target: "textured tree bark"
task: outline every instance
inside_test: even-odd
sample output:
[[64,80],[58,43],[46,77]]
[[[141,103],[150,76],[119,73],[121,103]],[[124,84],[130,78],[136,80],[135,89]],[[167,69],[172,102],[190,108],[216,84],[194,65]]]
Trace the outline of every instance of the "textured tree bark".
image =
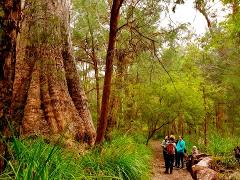
[[112,139],[112,135],[111,134],[114,128],[116,127],[117,123],[118,114],[119,106],[119,99],[116,95],[114,91],[111,96],[110,101],[109,111],[107,119],[108,122],[106,123],[108,124],[106,129],[105,138],[108,142],[109,141]]
[[7,157],[7,147],[4,142],[7,141],[10,136],[10,132],[8,128],[8,121],[10,118],[9,107],[10,109],[11,102],[13,83],[14,75],[14,71],[16,59],[16,40],[19,29],[20,13],[20,0],[4,0],[0,2],[0,8],[3,14],[0,15],[0,27],[2,31],[0,31],[0,133],[1,131],[0,138],[0,174],[4,170],[6,163],[5,164]]
[[58,1],[48,1],[40,0],[38,1],[26,0],[23,6],[23,16],[21,32],[17,41],[17,57],[15,71],[15,76],[13,88],[13,95],[11,107],[11,112],[12,118],[17,126],[17,130],[22,136],[40,135],[57,141],[60,137],[67,142],[71,143],[76,140],[81,142],[85,142],[91,144],[95,141],[95,132],[88,106],[86,97],[83,90],[80,85],[80,81],[74,59],[71,53],[71,45],[69,25],[69,16],[70,0]]
[[100,117],[98,121],[96,144],[99,144],[103,142],[105,133],[107,126],[107,119],[109,103],[110,92],[111,90],[112,70],[113,66],[113,61],[115,46],[117,31],[118,22],[119,18],[119,11],[121,6],[123,2],[123,0],[114,0],[112,6],[111,10],[110,25],[109,39],[106,60],[106,66],[104,82],[103,92],[101,108],[101,112]]

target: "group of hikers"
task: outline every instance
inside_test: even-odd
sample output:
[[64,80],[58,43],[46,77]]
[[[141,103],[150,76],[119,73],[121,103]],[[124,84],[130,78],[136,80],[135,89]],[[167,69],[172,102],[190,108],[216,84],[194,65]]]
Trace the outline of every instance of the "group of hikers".
[[[161,145],[163,149],[163,155],[165,163],[165,169],[166,167],[165,173],[168,174],[172,174],[174,165],[177,168],[184,168],[184,158],[186,154],[186,146],[185,141],[184,141],[182,136],[179,136],[178,140],[177,138],[176,140],[174,135],[169,135],[171,136],[166,136]],[[196,146],[193,146],[192,152],[192,156],[193,156],[199,153]]]

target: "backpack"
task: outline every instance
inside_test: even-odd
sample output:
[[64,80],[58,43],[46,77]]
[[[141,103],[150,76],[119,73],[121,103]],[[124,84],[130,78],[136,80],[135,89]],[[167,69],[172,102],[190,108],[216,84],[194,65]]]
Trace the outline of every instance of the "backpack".
[[175,148],[173,144],[171,143],[169,143],[166,148],[167,149],[167,153],[170,155],[176,154],[175,153]]

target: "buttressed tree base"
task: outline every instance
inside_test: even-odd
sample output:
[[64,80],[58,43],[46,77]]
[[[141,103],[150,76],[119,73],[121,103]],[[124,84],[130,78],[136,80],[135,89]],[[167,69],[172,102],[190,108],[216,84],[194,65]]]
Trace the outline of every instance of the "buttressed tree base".
[[[11,100],[9,107],[10,117],[8,124],[12,124],[14,128],[22,136],[40,135],[49,138],[61,138],[68,141],[76,141],[85,142],[89,144],[93,144],[95,140],[95,129],[92,122],[92,118],[88,108],[87,98],[80,84],[80,80],[71,50],[71,45],[69,25],[69,16],[70,0],[59,1],[31,0],[26,0],[22,5],[21,19],[19,29],[19,33],[16,40],[16,57],[15,62],[10,65],[14,72]],[[5,126],[5,135],[7,131]]]

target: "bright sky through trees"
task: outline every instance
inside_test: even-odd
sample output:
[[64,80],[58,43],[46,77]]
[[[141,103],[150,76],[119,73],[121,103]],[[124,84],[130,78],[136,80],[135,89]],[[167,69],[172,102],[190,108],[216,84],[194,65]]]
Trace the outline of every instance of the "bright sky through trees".
[[[175,26],[180,23],[190,23],[191,25],[190,27],[195,31],[197,35],[202,35],[206,32],[207,28],[207,23],[205,19],[202,14],[197,11],[194,6],[194,0],[186,0],[184,4],[185,5],[177,5],[176,9],[174,14],[172,10],[173,5],[169,6],[170,5],[165,5],[169,8],[168,13],[164,12],[165,13],[162,17],[162,21],[166,25],[170,23]],[[210,13],[210,19],[214,22],[219,22],[223,20],[226,16],[228,13],[224,8],[224,7],[220,1],[215,1],[214,3],[210,1],[207,5],[207,9]]]

